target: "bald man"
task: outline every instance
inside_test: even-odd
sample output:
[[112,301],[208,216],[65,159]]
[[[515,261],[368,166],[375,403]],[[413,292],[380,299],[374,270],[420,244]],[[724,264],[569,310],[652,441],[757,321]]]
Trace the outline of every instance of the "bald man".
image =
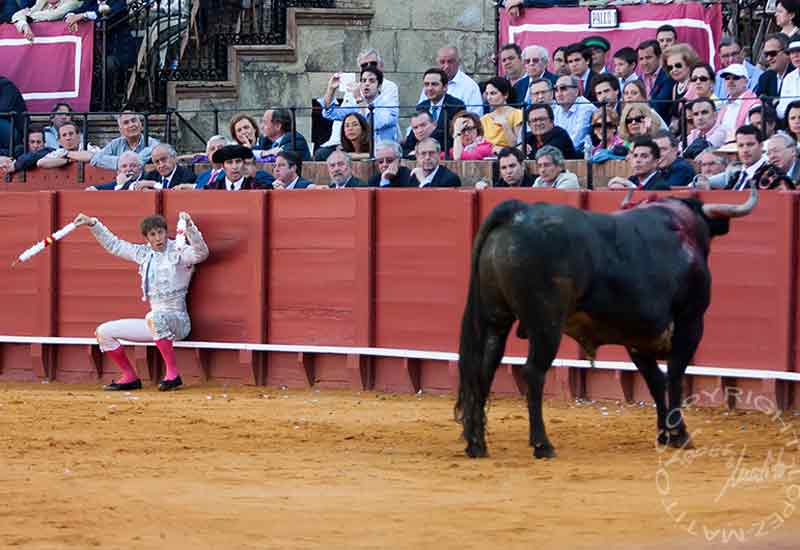
[[[447,74],[449,81],[447,87],[447,93],[452,96],[464,102],[468,111],[473,112],[479,116],[483,116],[483,100],[477,83],[463,72],[460,65],[460,58],[458,50],[455,46],[445,46],[437,51],[436,61],[436,65],[440,68]],[[419,98],[418,103],[423,102],[426,98],[423,87]]]

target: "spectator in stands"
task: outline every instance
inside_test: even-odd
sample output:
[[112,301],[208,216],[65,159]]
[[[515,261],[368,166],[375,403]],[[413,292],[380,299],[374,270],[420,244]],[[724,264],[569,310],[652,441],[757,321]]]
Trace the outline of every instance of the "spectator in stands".
[[677,31],[673,25],[665,24],[659,27],[656,32],[656,38],[662,51],[663,51],[672,46],[677,42]]
[[262,126],[263,134],[271,143],[269,149],[261,150],[253,155],[262,158],[275,155],[280,151],[292,151],[297,153],[303,161],[310,161],[311,157],[308,145],[305,137],[294,129],[291,110],[285,109],[269,109],[264,112],[262,119]]
[[[517,148],[504,148],[498,153],[495,173],[497,177],[494,181],[492,187],[532,187],[534,183],[534,178],[527,173],[524,156]],[[491,186],[486,181],[478,181],[475,185],[475,190],[481,190]]]
[[658,166],[660,158],[660,150],[658,146],[650,137],[642,136],[637,136],[633,140],[628,158],[631,174],[628,179],[617,176],[608,181],[608,189],[639,189],[653,191],[670,189],[668,183],[662,179]]
[[50,125],[44,128],[45,145],[53,149],[59,148],[59,134],[58,130],[61,124],[72,120],[71,115],[73,110],[69,103],[60,102],[55,104],[51,112],[50,121]]
[[560,189],[558,190],[581,189],[576,175],[566,170],[565,165],[564,157],[560,150],[551,146],[545,146],[536,153],[536,163],[539,174],[534,183],[533,187]]
[[720,147],[726,142],[727,130],[719,124],[715,102],[708,98],[702,97],[691,102],[687,107],[691,113],[694,129],[687,134],[687,148],[684,152],[684,157],[692,159],[709,147]]
[[523,120],[521,110],[509,106],[515,102],[515,93],[508,80],[502,77],[495,77],[486,82],[486,94],[487,102],[492,111],[481,118],[485,139],[493,144],[496,151],[509,146],[514,146],[518,143]]
[[700,62],[692,66],[689,79],[690,94],[687,94],[687,97],[702,98],[707,98],[715,102],[715,105],[721,101],[713,93],[716,78],[714,70],[709,64]]
[[81,134],[78,124],[70,120],[62,123],[58,128],[59,134],[58,148],[49,153],[38,161],[37,166],[41,168],[58,168],[79,160],[83,158],[81,154],[82,145],[81,140]]
[[340,73],[336,73],[329,79],[325,94],[319,101],[323,108],[323,117],[333,120],[343,120],[349,113],[358,112],[368,120],[373,129],[374,139],[379,140],[395,140],[399,134],[397,124],[399,113],[398,105],[390,105],[386,102],[391,98],[380,94],[383,81],[383,72],[370,66],[362,70],[360,74],[360,96],[355,106],[347,107],[336,105],[333,97],[340,84]]
[[440,68],[430,68],[423,74],[423,89],[426,99],[417,104],[417,111],[425,111],[429,112],[435,124],[435,129],[432,136],[441,143],[452,143],[452,133],[449,133],[445,141],[445,134],[450,132],[451,122],[457,114],[465,109],[464,102],[448,93],[448,75]]
[[16,12],[12,17],[11,21],[16,27],[18,31],[24,35],[27,40],[32,41],[34,37],[30,24],[34,22],[49,21],[57,21],[62,19],[69,13],[81,5],[81,0],[37,0],[33,6],[24,8]]
[[152,154],[152,162],[155,166],[155,170],[147,173],[138,181],[130,187],[137,190],[148,189],[170,189],[177,185],[184,184],[194,184],[196,176],[193,172],[177,164],[177,154],[175,150],[171,145],[164,143],[160,143],[153,147]]
[[786,36],[789,41],[800,40],[800,4],[795,0],[778,0],[775,5],[774,17],[776,26],[780,28],[780,33]]
[[[737,43],[733,37],[726,36],[721,39],[718,47],[720,56],[721,66],[717,76],[722,77],[722,71],[725,71],[731,65],[742,65],[745,70],[745,74],[746,82],[745,89],[751,91],[756,89],[760,77],[763,71],[744,58],[741,45]],[[718,78],[715,87],[715,94],[721,99],[726,99],[729,95],[723,78]]]
[[599,75],[592,70],[591,64],[592,56],[590,50],[579,43],[568,46],[565,52],[566,60],[569,68],[570,74],[578,80],[578,86],[579,94],[593,102],[596,98],[591,94],[592,86],[592,79]]
[[511,43],[503,45],[500,49],[499,56],[500,63],[503,69],[504,76],[514,88],[517,101],[516,107],[521,105],[528,88],[529,82],[522,59],[522,49],[516,44]]
[[619,100],[621,93],[619,83],[619,79],[614,75],[607,73],[603,73],[594,78],[592,83],[593,89],[591,93],[596,97],[597,105],[600,106],[605,103],[608,109],[614,110],[620,113],[621,107]]
[[260,144],[260,134],[257,122],[252,116],[244,113],[238,113],[231,118],[229,125],[229,131],[232,139],[238,144],[251,149],[260,149],[263,147],[269,147],[273,144],[267,139]]
[[554,111],[549,104],[533,104],[528,111],[528,127],[530,132],[526,137],[526,148],[528,158],[535,159],[539,149],[549,146],[559,149],[564,157],[570,159],[577,159],[581,157],[576,151],[570,134],[563,128],[554,125]]
[[[245,160],[253,159],[253,154],[251,148],[238,144],[236,145],[226,145],[215,151],[212,155],[212,163],[223,167],[224,176],[208,182],[204,189],[210,190],[225,190],[229,191],[252,190],[261,188],[255,178],[247,175],[245,171]],[[294,153],[280,152],[277,156],[289,154],[294,155]]]
[[777,114],[774,109],[768,104],[764,105],[763,103],[750,108],[748,115],[747,124],[750,124],[758,128],[762,131],[762,135],[767,139],[771,137],[775,134],[778,127],[778,122]]
[[275,178],[271,173],[263,170],[259,170],[259,166],[253,157],[248,159],[244,159],[243,166],[243,172],[246,178],[253,178],[255,181],[255,189],[272,189]]
[[554,105],[554,84],[544,77],[531,82],[529,90],[528,102],[531,104],[536,103],[544,103]]
[[31,7],[34,2],[30,0],[0,0],[0,24],[5,23],[11,23],[11,18],[16,12],[25,7]]
[[[630,82],[623,87],[623,111],[626,104],[632,104],[647,105],[645,87],[642,80],[638,79]],[[653,115],[658,122],[660,128],[667,128],[666,124],[659,114],[655,110],[650,109],[651,114]]]
[[342,120],[339,150],[344,151],[352,159],[367,159],[370,155],[370,141],[372,134],[368,121],[359,113],[351,113]]
[[11,156],[14,152],[16,145],[21,142],[25,120],[23,113],[27,112],[27,107],[21,93],[17,87],[12,81],[5,77],[0,75],[0,113],[9,113],[13,112],[18,114],[12,117],[11,115],[4,116],[0,116],[0,155]]
[[275,179],[272,185],[274,189],[283,189],[287,190],[296,189],[306,189],[313,182],[302,178],[302,161],[296,153],[289,151],[282,151],[277,154],[273,172]]
[[382,188],[386,187],[399,188],[408,187],[411,176],[411,171],[407,167],[399,165],[403,155],[402,147],[399,143],[390,141],[381,141],[376,144],[375,149],[375,160],[377,173],[370,178],[368,182],[368,187],[378,187]]
[[724,80],[727,92],[727,99],[723,104],[719,114],[720,125],[730,133],[745,124],[749,109],[759,103],[758,98],[747,88],[748,82],[746,68],[740,64],[731,64],[720,71],[720,78]]
[[728,159],[723,155],[717,154],[715,148],[708,148],[697,156],[695,159],[700,168],[700,173],[703,177],[708,178],[714,175],[719,174],[725,171],[728,165]]
[[671,187],[681,187],[688,186],[693,180],[695,176],[695,170],[691,163],[684,159],[678,157],[678,140],[672,133],[667,130],[660,130],[654,135],[653,140],[659,148],[660,156],[658,165],[660,170],[660,175],[667,183]]
[[[525,104],[540,102],[532,99],[531,94],[533,83],[540,79],[546,79],[552,87],[555,83],[558,77],[547,70],[549,55],[547,49],[539,45],[530,45],[522,50],[522,60],[525,67],[526,75],[526,86],[523,100]],[[523,96],[518,94],[518,99]]]
[[639,78],[635,71],[637,66],[637,57],[636,50],[630,47],[625,47],[618,50],[613,56],[613,60],[614,68],[613,73],[619,79],[620,89],[623,89],[628,82]]
[[717,189],[744,190],[749,188],[754,181],[756,173],[767,160],[762,155],[762,144],[763,140],[760,130],[750,125],[744,125],[736,130],[736,146],[738,159],[745,168],[734,172],[725,171],[711,177],[699,176],[695,179],[695,186],[702,189]]
[[675,84],[668,74],[662,68],[661,62],[662,58],[662,50],[657,40],[648,40],[639,44],[637,48],[638,62],[640,73],[640,78],[644,84],[645,90],[645,96],[649,101],[651,106],[663,120],[669,121],[672,107],[669,101],[672,96],[672,89]]
[[117,167],[117,175],[114,181],[107,183],[87,187],[86,190],[111,190],[115,191],[124,190],[128,190],[143,176],[143,164],[140,155],[133,151],[128,150],[121,153],[118,158]]
[[[438,49],[436,61],[439,68],[445,72],[448,78],[448,93],[452,96],[464,102],[466,109],[480,116],[483,115],[483,101],[478,84],[461,70],[459,52],[455,46],[449,45]],[[426,98],[424,88],[420,94],[418,103],[423,101]]]
[[646,104],[636,103],[632,103],[625,106],[620,117],[620,124],[618,132],[627,147],[630,149],[633,139],[637,137],[652,137],[660,128],[656,112]]
[[424,139],[433,135],[436,129],[436,125],[433,120],[431,114],[427,111],[422,111],[414,114],[411,118],[410,127],[412,131],[408,136],[403,144],[404,158],[414,158],[416,145]]
[[670,128],[677,133],[681,122],[681,105],[680,101],[684,99],[688,101],[695,99],[694,90],[690,86],[690,67],[701,62],[693,48],[687,44],[678,43],[663,52],[662,61],[666,71],[674,82],[671,92],[671,101],[669,112],[670,118],[664,118]]
[[[322,144],[315,154],[314,159],[318,161],[324,161],[331,152],[340,146],[342,120],[333,120],[331,134],[328,140]],[[384,62],[378,51],[373,48],[367,48],[359,53],[356,64],[362,69],[373,67],[385,72]],[[384,99],[386,105],[399,105],[399,92],[396,83],[386,78],[384,73],[384,78],[380,94]],[[360,83],[355,81],[348,84],[345,89],[341,106],[346,107],[356,106],[361,97]]]
[[460,187],[461,183],[460,178],[454,173],[444,166],[440,165],[440,158],[441,148],[439,143],[434,139],[429,137],[422,140],[417,144],[416,151],[417,166],[412,170],[409,182],[410,187],[427,188],[454,187]]
[[453,160],[481,160],[494,155],[492,144],[484,139],[483,132],[483,127],[479,117],[476,114],[469,111],[462,111],[456,115],[451,124],[453,139],[450,155]]
[[784,126],[788,134],[797,141],[800,137],[800,99],[790,102],[786,110],[786,115],[784,121]]
[[558,77],[568,75],[570,74],[570,71],[566,61],[566,50],[567,46],[562,46],[555,49],[553,55],[553,73]]
[[598,109],[592,114],[591,125],[592,131],[591,140],[594,147],[592,151],[592,161],[596,163],[606,162],[606,160],[623,159],[627,156],[628,151],[622,139],[618,134],[619,116],[616,111]]
[[800,162],[798,162],[798,154],[797,143],[793,138],[782,132],[780,132],[766,141],[766,152],[769,164],[780,168],[792,181],[797,182],[800,177]]
[[[767,96],[771,98],[780,97],[784,81],[788,74],[795,70],[795,66],[790,61],[790,57],[787,51],[789,43],[785,35],[778,33],[767,35],[765,40],[762,55],[766,62],[768,69],[763,72],[759,79],[755,92],[759,96]],[[777,100],[773,100],[773,104],[777,102]]]
[[143,133],[143,117],[136,113],[126,111],[117,116],[118,127],[121,135],[110,142],[98,152],[83,151],[76,153],[77,160],[85,161],[90,160],[92,166],[109,169],[116,169],[119,155],[126,151],[133,151],[139,154],[143,165],[149,163],[152,149],[159,141],[149,136],[146,142]]
[[[329,156],[326,162],[331,182],[327,187],[333,189],[345,188],[366,187],[366,183],[352,175],[352,160],[348,155],[341,151],[334,151]],[[309,188],[326,187],[324,186],[310,185]]]
[[194,184],[180,184],[172,188],[181,190],[190,189],[204,189],[210,182],[214,182],[219,178],[224,176],[223,164],[213,162],[213,154],[226,145],[226,139],[220,135],[215,135],[208,140],[206,148],[206,157],[211,167],[197,176]]
[[[783,79],[780,95],[780,99],[776,109],[780,117],[785,117],[788,105],[800,96],[800,70],[792,70]],[[800,68],[800,39],[789,43],[787,50],[792,65],[795,69]]]
[[583,151],[585,137],[589,135],[591,117],[596,108],[589,100],[579,94],[579,80],[573,76],[563,76],[558,79],[555,89],[557,107],[553,108],[555,125],[564,129],[570,135],[575,150],[580,153]]
[[610,48],[610,43],[604,37],[595,35],[584,38],[581,43],[583,47],[589,49],[591,56],[591,63],[590,67],[593,72],[597,74],[604,74],[608,72],[607,67],[607,55]]
[[21,147],[17,147],[17,154],[16,159],[5,156],[0,157],[0,177],[6,176],[4,175],[36,168],[38,161],[54,150],[44,145],[44,134],[42,128],[38,127],[30,127],[28,133],[28,147],[27,152],[23,151]]

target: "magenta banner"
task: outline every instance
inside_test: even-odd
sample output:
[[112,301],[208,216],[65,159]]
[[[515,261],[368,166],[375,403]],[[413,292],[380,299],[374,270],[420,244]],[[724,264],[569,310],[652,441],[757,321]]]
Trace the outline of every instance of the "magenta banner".
[[677,29],[678,41],[688,43],[695,49],[701,58],[711,60],[712,66],[718,66],[718,53],[716,47],[722,34],[722,17],[720,4],[705,6],[699,3],[679,4],[650,4],[617,6],[619,13],[619,26],[615,28],[589,28],[589,7],[526,8],[519,17],[509,17],[503,9],[501,13],[500,32],[501,44],[512,42],[523,47],[534,44],[545,46],[551,57],[556,48],[580,41],[587,36],[600,35],[610,41],[611,47],[607,60],[611,65],[613,53],[624,47],[634,47],[645,40],[656,38],[656,28],[664,24],[671,24]]
[[0,25],[0,74],[10,79],[21,91],[30,112],[49,112],[56,102],[67,102],[77,111],[89,111],[92,83],[94,28],[92,21],[79,24],[76,34],[69,32],[64,22],[38,22],[31,25],[35,37],[32,43],[27,40],[10,24]]

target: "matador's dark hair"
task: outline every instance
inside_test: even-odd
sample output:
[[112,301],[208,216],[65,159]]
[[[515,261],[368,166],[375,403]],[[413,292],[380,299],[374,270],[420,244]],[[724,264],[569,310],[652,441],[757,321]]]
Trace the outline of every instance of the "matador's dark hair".
[[149,216],[143,219],[140,224],[140,229],[143,236],[147,236],[150,231],[156,229],[160,229],[167,230],[167,224],[166,220],[163,216],[159,215],[152,215],[154,216]]

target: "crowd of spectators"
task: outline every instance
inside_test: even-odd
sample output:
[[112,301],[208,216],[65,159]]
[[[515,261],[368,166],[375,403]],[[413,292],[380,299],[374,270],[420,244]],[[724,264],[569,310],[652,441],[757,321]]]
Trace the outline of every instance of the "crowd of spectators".
[[[304,189],[322,187],[455,187],[461,185],[458,175],[440,163],[444,159],[460,161],[493,159],[495,167],[493,180],[479,182],[476,188],[507,185],[572,189],[582,187],[576,175],[566,170],[568,160],[583,159],[593,164],[628,159],[629,176],[610,179],[608,188],[666,189],[691,186],[710,188],[745,189],[767,173],[784,187],[793,186],[798,173],[797,140],[800,134],[800,7],[796,0],[778,0],[775,20],[782,32],[766,36],[761,57],[752,63],[737,40],[726,36],[718,46],[721,65],[716,71],[669,24],[658,28],[651,39],[613,52],[604,36],[591,36],[550,53],[541,45],[504,44],[496,54],[501,75],[478,84],[462,70],[458,48],[446,45],[437,52],[435,64],[422,74],[418,104],[407,129],[400,129],[399,87],[385,76],[381,54],[371,47],[358,54],[358,76],[341,72],[332,74],[317,99],[324,118],[334,121],[330,137],[314,151],[296,127],[293,112],[283,108],[268,108],[259,119],[243,113],[232,116],[229,125],[230,142],[223,135],[210,138],[204,155],[178,156],[174,148],[144,135],[142,116],[128,111],[118,115],[119,136],[102,147],[88,145],[68,103],[57,103],[45,128],[0,118],[0,174],[26,170],[56,168],[78,161],[118,172],[114,180],[90,189]],[[86,5],[78,0],[40,0],[31,6],[21,6],[21,0],[3,0],[3,14],[27,37],[31,21],[63,19],[68,26],[110,8],[106,3]],[[11,82],[0,77],[0,111],[25,111],[23,99]],[[331,181],[326,185],[302,178],[303,162],[326,161]],[[353,162],[373,159],[377,174],[366,183],[353,176]],[[179,163],[188,160],[210,163],[210,168],[198,176]],[[401,159],[414,161],[414,169],[400,166]],[[536,177],[526,173],[529,165],[535,165]],[[12,135],[27,126],[28,136]],[[519,9],[518,2],[506,8]]]

